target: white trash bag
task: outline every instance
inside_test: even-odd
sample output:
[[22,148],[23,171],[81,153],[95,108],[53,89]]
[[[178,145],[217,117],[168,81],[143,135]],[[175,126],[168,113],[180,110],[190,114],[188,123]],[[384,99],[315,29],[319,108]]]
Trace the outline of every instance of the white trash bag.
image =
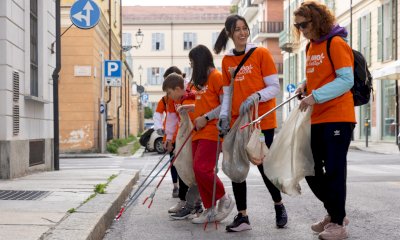
[[305,112],[301,112],[297,105],[283,125],[281,130],[276,136],[269,150],[267,159],[263,164],[265,174],[270,180],[280,191],[289,195],[296,195],[301,194],[301,188],[299,184],[300,180],[307,176],[314,176],[314,162],[311,149],[311,120],[310,120],[312,109],[310,106]]
[[[192,137],[189,137],[182,149],[180,153],[174,161],[174,165],[177,171],[179,176],[186,185],[190,187],[197,184],[196,183],[195,177],[193,169],[192,144]],[[185,110],[180,113],[180,120],[178,132],[176,137],[175,146],[175,155],[182,146],[187,138],[189,134],[192,134],[193,125],[190,118],[188,113]]]

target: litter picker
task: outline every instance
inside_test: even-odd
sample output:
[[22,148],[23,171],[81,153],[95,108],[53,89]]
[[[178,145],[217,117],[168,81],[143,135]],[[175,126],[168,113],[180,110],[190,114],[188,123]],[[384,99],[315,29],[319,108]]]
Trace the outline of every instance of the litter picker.
[[215,206],[214,201],[215,203],[216,187],[216,182],[218,170],[218,161],[220,153],[220,135],[218,135],[218,142],[216,154],[215,167],[213,183],[213,184],[212,205],[211,210],[207,215],[208,221],[205,222],[204,227],[204,232],[206,229],[209,221],[210,223],[212,219],[213,220],[214,220],[216,230],[218,227],[216,219],[215,220],[216,215],[215,210]]
[[149,202],[148,208],[150,208],[153,202],[153,200],[155,196],[156,192],[161,184],[166,175],[172,166],[177,157],[180,153],[187,142],[192,135],[194,131],[194,128],[193,128],[188,135],[181,147],[175,155],[171,161],[171,162],[168,168],[165,172],[161,179],[157,185],[152,193],[147,197],[145,199],[143,202],[144,205],[148,199],[151,199],[150,204]]
[[152,178],[150,181],[148,181],[146,185],[142,188],[140,190],[140,187],[145,183],[147,179],[156,168],[166,155],[166,153],[160,160],[156,166],[148,176],[139,187],[137,190],[129,199],[124,205],[121,209],[117,216],[115,218],[116,221],[118,221],[122,215],[124,211],[134,203],[143,192],[153,181],[160,173],[169,163],[170,160],[174,158],[174,156],[171,157],[169,161],[166,162]]
[[264,114],[260,116],[256,119],[240,127],[240,129],[243,129],[251,125],[258,123],[264,118],[271,113],[282,106],[289,102],[293,99],[301,95],[301,93],[298,93],[296,94],[285,101],[281,103]]

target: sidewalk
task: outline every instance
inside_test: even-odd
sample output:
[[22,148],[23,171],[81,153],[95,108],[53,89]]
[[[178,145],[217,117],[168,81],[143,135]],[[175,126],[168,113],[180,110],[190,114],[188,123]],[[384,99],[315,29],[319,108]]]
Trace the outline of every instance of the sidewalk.
[[[11,180],[0,180],[0,199],[4,199],[12,193],[7,190],[22,191],[15,197],[21,199],[25,191],[34,191],[39,196],[34,200],[0,200],[0,240],[7,240],[70,239],[102,239],[117,213],[132,189],[133,184],[138,180],[138,171],[128,170],[102,169],[70,169],[50,172],[42,172]],[[118,176],[108,184],[105,194],[98,194],[87,202],[83,204],[94,192],[94,185],[106,182],[113,174]],[[30,198],[36,198],[31,193]],[[69,210],[74,212],[69,214]]]
[[400,156],[400,152],[398,147],[395,143],[375,142],[368,142],[368,147],[366,147],[366,142],[364,141],[352,141],[350,145],[350,149],[354,149],[364,151],[376,153],[387,154],[399,154]]

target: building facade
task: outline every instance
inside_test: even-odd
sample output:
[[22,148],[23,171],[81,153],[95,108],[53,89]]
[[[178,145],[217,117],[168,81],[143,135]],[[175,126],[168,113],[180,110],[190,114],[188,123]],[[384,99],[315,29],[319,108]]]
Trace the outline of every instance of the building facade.
[[52,44],[55,40],[55,0],[47,1],[32,0],[28,1],[6,0],[0,2],[0,50],[2,56],[0,60],[0,126],[0,179],[6,179],[18,177],[37,171],[49,170],[53,169],[53,107],[52,74],[55,67],[55,54],[52,50]]
[[[186,77],[190,80],[191,74],[188,55],[189,51],[198,44],[202,44],[206,46],[213,52],[213,46],[219,34],[223,28],[225,20],[230,14],[230,6],[157,6],[153,7],[145,6],[123,6],[123,31],[126,39],[131,39],[132,44],[136,45],[135,36],[139,28],[144,35],[140,48],[132,48],[130,52],[132,67],[135,76],[139,76],[135,80],[139,86],[143,86],[145,91],[142,95],[143,104],[150,107],[154,110],[158,102],[164,94],[162,90],[163,75],[166,69],[171,66],[176,66],[186,73]],[[214,61],[217,68],[221,71],[221,63],[223,54],[214,55]]]
[[[90,29],[80,29],[72,25],[70,18],[70,9],[75,0],[61,0],[61,6],[62,58],[62,68],[60,74],[59,93],[60,119],[60,152],[104,152],[106,141],[115,138],[125,138],[132,134],[136,136],[139,132],[141,118],[138,97],[132,94],[133,73],[129,67],[121,47],[122,40],[121,9],[121,0],[95,1],[100,9],[100,19],[97,25]],[[121,87],[108,87],[103,76],[103,64],[105,60],[122,60],[122,72]]]
[[[233,0],[231,3],[238,6],[238,14],[245,18],[250,28],[250,36],[249,41],[258,44],[259,46],[266,47],[271,53],[275,62],[278,71],[281,88],[280,95],[277,96],[277,104],[281,103],[284,98],[284,93],[285,89],[283,83],[283,56],[279,44],[279,35],[283,28],[283,0]],[[278,130],[280,129],[282,120],[282,109],[277,109]]]
[[[400,42],[398,38],[399,26],[399,22],[398,15],[399,11],[398,0],[370,0],[366,1],[356,0],[344,3],[340,1],[327,0],[321,2],[325,4],[333,11],[337,18],[337,23],[347,29],[349,33],[348,40],[349,45],[354,49],[360,51],[365,57],[368,63],[368,67],[373,76],[373,84],[374,90],[369,103],[356,108],[357,125],[354,131],[354,140],[365,140],[367,135],[370,141],[380,142],[378,141],[397,143],[399,111],[399,96],[398,92],[399,88],[400,68],[400,64],[398,59],[399,51],[398,47]],[[302,1],[290,1],[286,0],[284,3],[285,19],[285,30],[281,32],[280,45],[284,53],[285,83],[290,83],[297,84],[305,79],[305,47],[307,43],[307,39],[301,39],[300,43],[293,42],[293,38],[289,33],[293,23],[293,11]]]

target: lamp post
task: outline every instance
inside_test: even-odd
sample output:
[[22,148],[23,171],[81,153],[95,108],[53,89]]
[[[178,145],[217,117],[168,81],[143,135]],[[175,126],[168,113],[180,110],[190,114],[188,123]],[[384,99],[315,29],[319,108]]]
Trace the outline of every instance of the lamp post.
[[140,28],[139,28],[136,34],[135,35],[136,41],[138,45],[130,45],[122,46],[122,50],[125,52],[126,52],[132,49],[133,48],[137,49],[140,48],[143,41],[144,34],[143,33]]
[[140,78],[140,87],[142,85],[142,81],[141,81],[143,70],[143,69],[142,65],[139,65],[138,70],[138,71]]

